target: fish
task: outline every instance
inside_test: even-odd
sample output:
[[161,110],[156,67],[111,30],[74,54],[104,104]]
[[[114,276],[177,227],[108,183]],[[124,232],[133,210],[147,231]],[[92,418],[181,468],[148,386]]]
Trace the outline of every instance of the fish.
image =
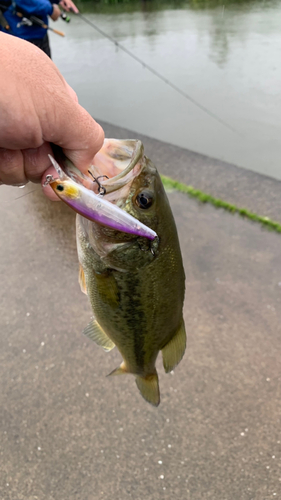
[[108,352],[116,346],[122,357],[121,365],[114,369],[109,375],[133,374],[137,386],[143,398],[152,405],[158,406],[160,402],[159,380],[155,365],[159,352],[162,351],[163,365],[166,373],[171,372],[183,357],[186,347],[186,334],[183,316],[183,306],[185,291],[185,276],[176,225],[160,176],[155,166],[144,154],[144,149],[141,141],[106,139],[102,148],[95,157],[91,173],[94,177],[105,176],[102,185],[105,189],[104,199],[125,211],[158,235],[152,239],[126,233],[97,223],[77,214],[76,219],[76,232],[79,266],[79,281],[82,292],[88,295],[94,316],[83,333]]

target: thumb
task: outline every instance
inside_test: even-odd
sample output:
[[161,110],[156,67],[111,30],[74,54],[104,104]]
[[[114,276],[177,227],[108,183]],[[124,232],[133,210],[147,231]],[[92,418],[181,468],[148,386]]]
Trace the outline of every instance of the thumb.
[[66,156],[73,162],[75,166],[83,172],[86,172],[91,164],[95,154],[99,151],[103,144],[104,138],[104,132],[102,128],[78,102],[73,99],[68,93],[64,93],[57,102],[55,113],[48,117],[45,122],[42,130],[44,140],[59,145],[63,150]]

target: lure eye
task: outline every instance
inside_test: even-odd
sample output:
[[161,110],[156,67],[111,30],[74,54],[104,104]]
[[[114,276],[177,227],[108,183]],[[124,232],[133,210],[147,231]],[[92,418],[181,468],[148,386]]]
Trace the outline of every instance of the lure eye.
[[64,190],[64,186],[60,184],[56,186],[58,187],[56,189],[61,192]]
[[153,202],[153,198],[151,194],[152,193],[146,192],[145,191],[140,193],[139,193],[136,198],[136,202],[139,208],[143,209],[147,209],[150,208]]

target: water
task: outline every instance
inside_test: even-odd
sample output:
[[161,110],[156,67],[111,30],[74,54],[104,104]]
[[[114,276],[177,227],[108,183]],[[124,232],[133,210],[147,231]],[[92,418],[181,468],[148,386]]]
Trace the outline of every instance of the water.
[[67,37],[61,38],[52,34],[51,39],[54,60],[67,80],[77,93],[81,104],[95,117],[140,133],[190,149],[276,178],[281,180],[281,67],[280,63],[281,45],[281,0],[226,2],[202,2],[193,0],[192,2],[179,2],[175,5],[151,2],[112,6],[98,7],[95,12],[84,12],[88,19],[93,22],[132,52],[233,128],[236,132],[230,130],[170,88],[78,17],[73,16],[69,25],[59,21],[53,26],[65,31]]

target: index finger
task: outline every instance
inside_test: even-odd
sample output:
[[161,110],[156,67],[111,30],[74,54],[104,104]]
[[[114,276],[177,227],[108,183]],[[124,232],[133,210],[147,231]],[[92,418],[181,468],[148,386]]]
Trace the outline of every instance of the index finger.
[[[78,102],[74,101],[69,94],[65,93],[61,94],[55,108],[55,115],[48,117],[49,113],[45,110],[45,114],[42,126],[43,140],[50,142],[60,146],[68,158],[73,162],[75,166],[83,172],[87,172],[95,155],[103,145],[104,137],[104,132],[102,128]],[[54,110],[50,108],[50,112]]]

